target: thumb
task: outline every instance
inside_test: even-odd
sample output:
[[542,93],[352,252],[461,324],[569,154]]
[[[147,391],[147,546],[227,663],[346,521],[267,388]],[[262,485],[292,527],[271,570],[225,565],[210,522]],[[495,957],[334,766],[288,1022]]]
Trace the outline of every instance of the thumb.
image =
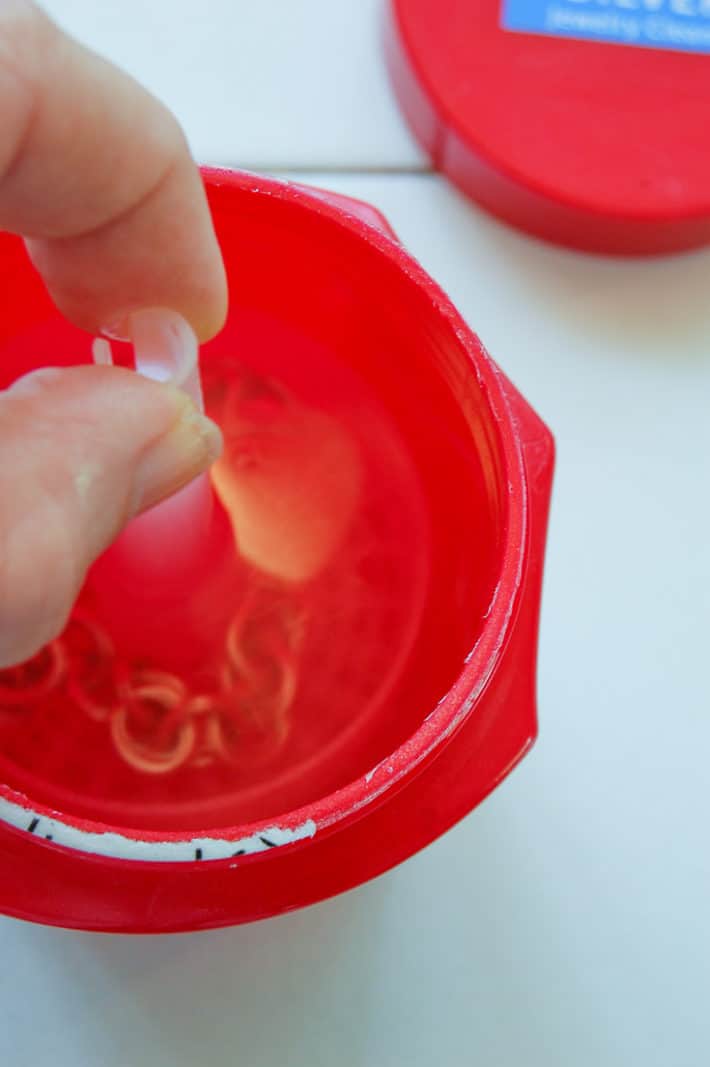
[[113,541],[127,521],[183,486],[208,467],[221,450],[221,436],[215,424],[199,413],[188,396],[173,386],[150,381],[132,372],[114,367],[77,367],[38,370],[24,377],[0,394],[0,502],[0,668],[21,662],[62,631],[90,564]]

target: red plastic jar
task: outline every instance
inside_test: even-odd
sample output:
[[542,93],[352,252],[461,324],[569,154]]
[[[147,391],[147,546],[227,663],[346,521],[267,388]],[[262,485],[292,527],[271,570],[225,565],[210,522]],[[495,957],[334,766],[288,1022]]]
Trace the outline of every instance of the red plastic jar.
[[[441,290],[405,251],[376,209],[341,196],[239,173],[208,169],[205,182],[233,293],[230,318],[223,334],[203,350],[204,373],[243,343],[249,323],[267,321],[317,345],[320,352],[366,384],[405,443],[426,507],[426,538],[400,533],[400,554],[421,560],[422,597],[405,656],[375,703],[330,745],[309,751],[298,775],[263,776],[236,798],[217,794],[208,801],[182,793],[138,803],[129,779],[116,778],[115,791],[103,805],[81,796],[82,758],[100,780],[110,775],[100,750],[74,753],[78,778],[66,771],[66,761],[43,757],[23,762],[34,740],[20,729],[0,691],[0,911],[53,925],[105,931],[150,932],[193,930],[254,920],[316,902],[378,875],[426,845],[474,808],[527,752],[536,734],[535,675],[539,603],[554,451],[550,433],[486,353]],[[17,237],[2,235],[0,239],[0,364],[4,385],[35,365],[90,361],[90,338],[66,324],[53,308]],[[14,723],[13,746],[2,749],[3,718]],[[383,631],[378,638],[380,655],[391,641],[394,658],[397,636]],[[297,380],[301,368],[296,351],[288,372]],[[345,691],[333,682],[333,704]]]

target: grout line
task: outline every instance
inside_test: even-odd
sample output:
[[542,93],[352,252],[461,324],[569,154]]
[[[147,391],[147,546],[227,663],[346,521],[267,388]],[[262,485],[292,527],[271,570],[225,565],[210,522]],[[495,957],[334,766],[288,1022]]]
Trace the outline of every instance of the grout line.
[[304,165],[243,163],[236,164],[223,162],[209,162],[208,166],[223,166],[255,173],[272,174],[323,174],[363,176],[403,176],[428,177],[437,173],[434,169],[425,165],[402,166],[398,165],[366,166],[328,164],[324,165],[314,164]]

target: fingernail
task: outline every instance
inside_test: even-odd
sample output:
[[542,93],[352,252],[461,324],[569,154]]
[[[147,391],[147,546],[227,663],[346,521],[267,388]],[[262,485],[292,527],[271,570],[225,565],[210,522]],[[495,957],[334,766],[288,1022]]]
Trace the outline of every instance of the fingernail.
[[134,477],[134,494],[131,514],[136,515],[148,509],[186,485],[203,472],[217,459],[222,449],[222,435],[216,424],[197,410],[191,400],[175,389],[180,415],[169,431],[156,441],[142,457]]
[[189,323],[178,312],[162,308],[150,308],[133,313],[130,318],[131,339],[134,347],[136,369],[139,373],[154,380],[170,382],[188,394],[200,411],[204,411],[198,357],[198,341]]
[[[199,390],[198,354],[198,341],[193,329],[186,319],[177,312],[168,308],[157,307],[139,309],[127,312],[110,324],[102,328],[102,337],[117,341],[133,343],[137,370],[145,376],[160,381],[170,381],[192,395],[197,405],[201,406],[201,394]],[[197,395],[193,395],[194,380],[198,382]]]

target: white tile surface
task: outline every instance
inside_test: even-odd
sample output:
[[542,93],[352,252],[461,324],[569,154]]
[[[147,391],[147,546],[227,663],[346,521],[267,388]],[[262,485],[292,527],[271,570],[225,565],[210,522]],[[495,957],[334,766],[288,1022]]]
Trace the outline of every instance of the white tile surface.
[[[482,807],[424,853],[368,886],[316,908],[251,927],[179,938],[118,939],[53,931],[0,919],[0,1063],[15,1067],[178,1067],[191,1064],[317,1067],[700,1067],[710,1046],[707,992],[710,975],[710,852],[707,760],[710,749],[710,687],[706,663],[710,592],[708,469],[710,465],[710,313],[707,302],[710,252],[649,262],[614,262],[544,247],[493,223],[432,176],[315,175],[313,179],[381,206],[408,245],[445,287],[499,361],[557,433],[559,459],[549,547],[540,660],[541,739],[530,757]],[[261,150],[266,160],[322,163],[319,121],[311,116],[282,138],[271,112],[261,142],[256,127],[213,131],[216,155]],[[329,5],[333,26],[350,26],[356,50],[369,32],[373,4],[299,2],[299,38],[313,65],[318,51],[305,23]],[[75,27],[129,55],[129,32],[99,4],[55,1]],[[274,4],[214,4],[257,47]],[[365,160],[362,113],[342,158]],[[194,138],[200,135],[199,106],[208,96],[203,81],[194,101],[185,93]],[[158,49],[155,79],[169,84],[168,58]],[[374,151],[392,118],[385,112],[366,151]],[[176,34],[175,53],[188,52],[185,25]],[[164,5],[143,4],[146,19]],[[203,61],[189,31],[195,66]]]
[[178,115],[188,134],[194,154],[201,162],[243,166],[249,169],[284,166],[336,166],[352,168],[422,166],[423,161],[394,104],[382,61],[382,0],[81,0],[43,0],[43,6],[69,31],[140,79]]

